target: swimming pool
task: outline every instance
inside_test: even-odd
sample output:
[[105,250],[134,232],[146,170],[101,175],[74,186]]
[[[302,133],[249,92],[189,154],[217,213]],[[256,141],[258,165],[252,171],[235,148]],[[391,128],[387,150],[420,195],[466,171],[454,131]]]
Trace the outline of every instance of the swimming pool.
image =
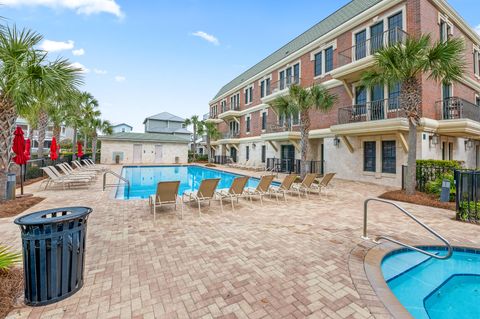
[[[439,260],[410,250],[402,249],[394,251],[384,258],[381,265],[382,271],[385,281],[396,297],[415,319],[423,319],[480,318],[480,250],[454,247],[452,257],[446,260]],[[439,247],[426,247],[427,250],[441,255],[446,254],[446,249]]]
[[[234,178],[242,175],[240,175],[214,169],[192,165],[186,166],[123,166],[121,175],[130,182],[130,191],[127,193],[127,187],[123,185],[117,188],[116,199],[139,199],[146,198],[155,193],[158,182],[163,181],[173,181],[180,180],[179,194],[183,194],[186,191],[190,191],[197,190],[202,180],[209,178],[221,178],[217,189],[229,188]],[[250,178],[246,187],[256,187],[259,180],[255,178]]]

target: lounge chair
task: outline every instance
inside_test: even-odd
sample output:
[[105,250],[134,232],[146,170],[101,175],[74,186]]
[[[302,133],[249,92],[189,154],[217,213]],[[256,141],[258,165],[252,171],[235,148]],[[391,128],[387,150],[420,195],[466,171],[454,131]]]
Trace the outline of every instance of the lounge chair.
[[53,166],[48,166],[48,167],[57,177],[61,178],[80,179],[87,179],[90,181],[94,178],[91,176],[80,175],[65,173],[67,174],[63,174],[59,171]]
[[229,189],[222,189],[216,192],[216,194],[219,198],[222,212],[223,212],[223,199],[227,199],[229,198],[231,200],[232,212],[234,211],[234,199],[237,199],[237,203],[240,197],[244,197],[245,195],[245,187],[250,177],[246,176],[244,177],[238,177],[234,179]]
[[74,170],[70,167],[63,163],[62,163],[55,165],[57,166],[62,170],[66,177],[67,176],[80,176],[93,179],[96,178],[96,173],[92,171],[93,172],[87,171],[76,171]]
[[71,160],[72,164],[74,164],[77,169],[84,171],[92,171],[99,172],[102,170],[99,168],[92,168],[85,165],[83,165],[77,160]]
[[325,190],[325,195],[328,196],[328,186],[332,184],[329,184],[336,174],[337,173],[328,173],[324,175],[324,176],[319,182],[318,184],[312,184],[311,189],[314,191],[319,193],[320,196],[322,189]]
[[156,218],[156,211],[157,207],[161,208],[162,206],[167,205],[174,205],[176,211],[177,206],[178,188],[179,190],[180,181],[162,181],[157,184],[156,194],[150,195],[149,200],[150,211],[154,213],[154,222]]
[[203,179],[197,191],[192,191],[194,192],[188,191],[184,192],[182,196],[182,218],[183,216],[183,203],[196,202],[198,203],[199,216],[201,213],[201,202],[208,201],[210,207],[211,201],[215,196],[215,191],[220,179],[216,178],[217,179]]
[[106,168],[98,165],[94,163],[91,159],[84,159],[82,160],[87,167],[93,169],[102,170],[100,171],[110,170]]
[[256,188],[248,188],[246,189],[246,193],[249,197],[251,202],[253,196],[259,196],[261,204],[262,206],[263,204],[263,196],[268,195],[269,193],[270,187],[272,183],[275,176],[273,175],[266,175],[262,176]]
[[293,189],[299,192],[299,195],[302,191],[304,192],[306,197],[308,198],[308,192],[312,190],[312,185],[316,179],[317,175],[316,173],[308,173],[310,174],[306,174],[306,175],[301,183],[296,183],[292,185]]
[[290,174],[286,176],[285,177],[280,186],[271,186],[270,189],[270,194],[276,196],[277,201],[278,203],[278,197],[279,195],[283,195],[285,202],[287,201],[286,196],[287,193],[297,192],[300,197],[300,194],[298,190],[293,190],[292,187],[297,177],[297,174]]
[[46,184],[44,189],[48,189],[46,188],[51,184],[61,184],[63,188],[64,190],[66,185],[69,187],[73,185],[87,185],[90,181],[89,179],[83,178],[84,179],[76,178],[69,178],[65,176],[60,177],[55,174],[51,168],[53,167],[42,167],[41,169],[47,174],[48,178],[49,179],[43,180],[40,184],[40,188],[45,182]]

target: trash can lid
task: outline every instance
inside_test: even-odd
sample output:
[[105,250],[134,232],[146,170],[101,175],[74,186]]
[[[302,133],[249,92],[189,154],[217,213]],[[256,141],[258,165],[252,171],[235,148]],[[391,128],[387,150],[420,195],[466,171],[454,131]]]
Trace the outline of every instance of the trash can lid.
[[[89,207],[65,207],[61,208],[57,208],[46,210],[36,212],[22,216],[14,220],[14,223],[18,225],[34,225],[49,224],[55,222],[61,222],[75,219],[80,217],[84,217],[91,213],[93,209]],[[53,216],[56,214],[58,216]]]

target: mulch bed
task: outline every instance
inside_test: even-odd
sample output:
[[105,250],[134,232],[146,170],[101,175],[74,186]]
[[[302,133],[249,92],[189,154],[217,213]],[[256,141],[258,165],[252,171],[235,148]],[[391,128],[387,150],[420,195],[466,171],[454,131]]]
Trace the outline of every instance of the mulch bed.
[[18,301],[19,297],[21,297],[23,288],[23,273],[22,269],[18,268],[13,268],[8,271],[0,271],[0,318],[5,318],[7,314],[11,311]]
[[[26,186],[37,182],[43,180],[47,178],[43,176],[40,177],[34,178],[33,179],[29,179],[25,181],[24,181],[23,185]],[[21,187],[22,186],[18,183],[16,184],[17,194],[20,189]]]
[[30,196],[32,197],[28,197],[18,198],[14,200],[0,202],[0,218],[15,216],[23,212],[29,208],[37,204],[46,198],[40,197],[36,197]]
[[442,202],[438,200],[437,196],[416,191],[415,195],[408,195],[402,190],[396,190],[394,191],[390,191],[383,194],[379,196],[380,198],[410,203],[427,206],[440,208],[447,209],[455,211],[456,209],[456,204],[453,202]]

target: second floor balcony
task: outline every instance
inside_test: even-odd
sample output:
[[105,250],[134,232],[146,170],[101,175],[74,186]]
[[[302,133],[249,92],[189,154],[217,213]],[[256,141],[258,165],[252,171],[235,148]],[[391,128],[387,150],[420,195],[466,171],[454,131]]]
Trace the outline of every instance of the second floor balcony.
[[288,89],[293,85],[300,85],[301,83],[301,79],[299,76],[295,76],[291,75],[293,76],[289,76],[282,78],[279,79],[279,80],[272,83],[269,88],[265,93],[265,95],[261,98],[264,103],[272,101],[276,98],[283,95],[288,93]]
[[461,119],[469,119],[475,121],[480,122],[480,106],[461,98],[457,97],[451,97],[446,99],[435,102],[435,106],[438,119],[444,120]]
[[405,117],[405,112],[400,106],[399,97],[393,98],[368,102],[362,104],[358,104],[347,107],[339,108],[338,113],[338,124],[345,124],[381,120]]
[[291,132],[299,132],[300,130],[300,125],[298,124],[289,124],[283,123],[285,124],[276,123],[278,124],[272,124],[267,126],[266,132],[267,134],[272,133]]
[[228,131],[230,132],[222,133],[222,139],[235,139],[240,137],[240,135],[239,131]]

